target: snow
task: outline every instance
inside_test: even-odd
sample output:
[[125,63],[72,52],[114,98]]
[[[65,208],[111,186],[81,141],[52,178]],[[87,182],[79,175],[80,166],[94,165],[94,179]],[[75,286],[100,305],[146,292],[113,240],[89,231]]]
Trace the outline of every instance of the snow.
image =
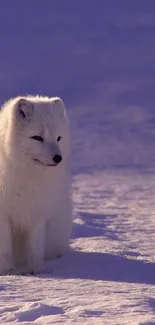
[[155,2],[142,0],[131,1],[123,0],[87,0],[83,1],[37,0],[23,2],[16,0],[12,3],[7,0],[0,3],[0,37],[1,41],[0,68],[0,102],[17,95],[28,93],[62,97],[67,105],[70,121],[72,145],[71,167],[73,178],[73,228],[70,252],[63,257],[44,264],[45,273],[35,276],[10,276],[0,277],[0,324],[54,324],[151,325],[155,325],[155,174],[155,93],[154,89],[155,63]]

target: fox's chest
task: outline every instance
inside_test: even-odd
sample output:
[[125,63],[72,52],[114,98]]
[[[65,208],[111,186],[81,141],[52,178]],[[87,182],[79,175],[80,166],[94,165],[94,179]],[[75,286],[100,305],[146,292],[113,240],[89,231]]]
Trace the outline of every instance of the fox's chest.
[[3,208],[4,213],[14,222],[23,225],[28,224],[32,224],[32,221],[38,219],[43,218],[48,219],[48,217],[51,213],[52,208],[55,203],[55,190],[54,192],[51,185],[49,182],[43,183],[38,184],[38,181],[37,184],[15,184],[13,188],[6,192],[6,195],[4,195],[3,200],[1,200],[0,204]]

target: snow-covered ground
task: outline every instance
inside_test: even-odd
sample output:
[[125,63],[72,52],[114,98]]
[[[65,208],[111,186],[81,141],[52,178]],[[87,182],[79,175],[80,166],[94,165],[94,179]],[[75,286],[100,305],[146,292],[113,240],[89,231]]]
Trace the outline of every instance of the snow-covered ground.
[[150,325],[155,325],[155,81],[155,2],[151,0],[92,0],[66,1],[54,0],[12,1],[0,1],[0,102],[18,94],[37,93],[63,97],[68,109],[70,121],[72,144],[71,166],[73,177],[73,200],[74,206],[71,251],[62,258],[44,264],[46,273],[37,276],[8,276],[0,278],[0,324],[53,324]]

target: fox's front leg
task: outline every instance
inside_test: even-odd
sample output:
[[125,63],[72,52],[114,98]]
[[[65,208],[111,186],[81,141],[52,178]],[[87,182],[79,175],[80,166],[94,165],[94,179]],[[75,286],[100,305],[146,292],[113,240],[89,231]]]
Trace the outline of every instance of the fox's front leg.
[[64,198],[60,201],[62,202],[57,205],[57,208],[53,215],[51,215],[51,219],[48,222],[46,233],[46,247],[45,258],[47,259],[51,259],[62,256],[69,248],[69,242],[71,234],[72,226],[72,208],[71,199],[68,195],[67,198],[64,193]]
[[45,252],[45,226],[44,222],[40,221],[34,225],[33,229],[30,229],[27,240],[28,240],[27,245],[27,264],[29,272],[34,274],[39,273],[42,271],[43,264]]
[[10,224],[9,224],[8,220],[2,219],[0,221],[0,275],[4,275],[8,274],[14,270],[15,268],[13,257],[12,237],[11,228]]

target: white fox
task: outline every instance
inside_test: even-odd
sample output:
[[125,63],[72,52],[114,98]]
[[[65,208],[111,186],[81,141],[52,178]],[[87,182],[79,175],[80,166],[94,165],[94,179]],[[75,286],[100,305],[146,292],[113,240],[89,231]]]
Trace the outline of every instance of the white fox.
[[37,96],[27,96],[14,98],[5,103],[0,113],[0,275],[15,274],[37,273],[41,272],[44,259],[51,259],[55,257],[60,256],[68,249],[72,222],[72,210],[70,190],[69,155],[69,133],[68,122],[64,105],[60,98],[52,98]]

